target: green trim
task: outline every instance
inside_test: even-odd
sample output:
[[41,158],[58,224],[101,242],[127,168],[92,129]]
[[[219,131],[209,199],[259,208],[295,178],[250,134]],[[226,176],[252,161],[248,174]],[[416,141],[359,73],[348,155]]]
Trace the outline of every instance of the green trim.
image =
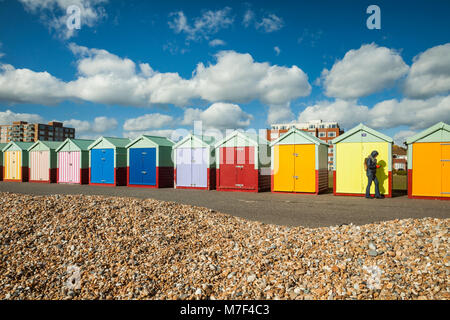
[[[76,139],[72,139],[68,138],[63,142],[62,142],[60,146],[56,149],[56,152],[65,151],[63,150],[67,145],[72,146],[78,151],[88,151],[89,146],[93,143],[94,143],[94,140]],[[72,151],[74,150],[69,150]]]
[[[208,148],[212,146],[214,146],[215,141],[214,137],[207,136],[203,136],[191,134],[189,134],[186,136],[181,140],[173,145],[173,149],[175,149],[179,147],[188,141],[192,139],[197,141],[203,146],[201,147],[206,147]],[[191,146],[192,148],[192,143]]]
[[142,140],[145,140],[152,143],[154,147],[159,146],[165,146],[172,147],[175,143],[169,139],[165,137],[154,136],[146,135],[141,135],[128,143],[125,147],[127,149],[132,147],[133,145]]
[[[419,142],[419,140],[422,140],[436,132],[441,130],[450,132],[450,125],[447,124],[443,122],[440,122],[422,131],[406,140],[406,144],[411,144],[415,142]],[[429,142],[441,142],[442,140],[443,139],[438,139],[438,141],[426,141]]]
[[364,131],[378,138],[387,142],[393,143],[393,139],[377,131],[366,126],[361,123],[355,127],[341,135],[332,140],[331,143],[334,144],[341,142],[344,140],[361,131]]

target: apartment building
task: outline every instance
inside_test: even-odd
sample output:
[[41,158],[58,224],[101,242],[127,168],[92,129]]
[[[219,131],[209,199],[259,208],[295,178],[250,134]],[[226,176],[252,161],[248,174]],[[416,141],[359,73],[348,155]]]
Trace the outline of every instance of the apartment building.
[[67,138],[75,138],[75,129],[64,127],[63,123],[54,121],[44,124],[29,123],[24,121],[16,121],[9,125],[0,126],[1,138],[1,143],[6,143],[11,141],[34,142],[38,140],[45,141],[63,141]]
[[407,149],[397,145],[394,145],[392,150],[393,156],[393,169],[398,170],[407,170]]
[[[333,139],[344,133],[344,131],[340,129],[338,122],[333,121],[311,120],[313,121],[299,123],[277,124],[271,125],[271,129],[267,129],[267,140],[271,141],[276,139],[286,132],[292,127],[308,132],[313,135],[326,142],[326,143],[330,143]],[[328,167],[330,171],[333,168],[334,152],[333,146],[330,146],[328,154]]]

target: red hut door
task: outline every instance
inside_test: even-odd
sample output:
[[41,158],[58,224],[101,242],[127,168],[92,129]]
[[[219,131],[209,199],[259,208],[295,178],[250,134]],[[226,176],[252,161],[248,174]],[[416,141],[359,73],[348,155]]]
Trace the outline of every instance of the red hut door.
[[255,151],[255,147],[222,147],[220,150],[220,188],[245,189],[255,189],[257,186],[258,174],[254,167]]

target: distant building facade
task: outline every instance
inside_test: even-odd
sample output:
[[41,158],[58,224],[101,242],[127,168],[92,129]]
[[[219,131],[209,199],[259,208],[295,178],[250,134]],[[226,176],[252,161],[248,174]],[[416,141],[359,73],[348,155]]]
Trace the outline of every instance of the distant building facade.
[[[308,132],[313,135],[326,142],[326,143],[330,143],[333,139],[344,133],[344,132],[339,126],[338,122],[332,121],[313,120],[308,122],[295,123],[279,124],[273,124],[270,129],[267,129],[267,140],[272,141],[279,138],[283,134],[285,133],[292,127]],[[333,165],[334,155],[334,151],[333,146],[330,146],[328,156],[328,169],[332,171]]]
[[407,170],[407,150],[404,148],[394,144],[393,149],[393,169],[398,170]]
[[23,121],[16,121],[9,125],[4,125],[0,126],[1,139],[0,143],[6,143],[11,141],[20,142],[34,142],[38,140],[45,141],[63,141],[67,138],[75,138],[75,129],[64,127],[63,123],[54,121],[44,124],[30,123]]

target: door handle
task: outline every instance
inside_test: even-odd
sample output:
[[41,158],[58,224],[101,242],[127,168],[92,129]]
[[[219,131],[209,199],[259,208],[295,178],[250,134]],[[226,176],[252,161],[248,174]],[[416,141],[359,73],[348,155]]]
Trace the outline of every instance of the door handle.
[[102,162],[103,161],[107,160],[105,158],[101,158]]
[[298,176],[293,176],[293,178],[298,179]]
[[146,171],[142,171],[141,173],[145,175],[146,173]]
[[238,168],[242,169],[244,167],[241,165],[237,165],[236,168]]
[[300,155],[297,153],[293,153],[294,156],[297,157]]

